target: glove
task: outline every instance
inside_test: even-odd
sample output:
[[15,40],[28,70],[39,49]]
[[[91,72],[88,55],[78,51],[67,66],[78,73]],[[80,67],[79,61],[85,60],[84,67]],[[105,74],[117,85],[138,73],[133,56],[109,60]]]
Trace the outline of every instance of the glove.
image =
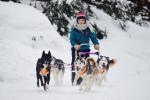
[[77,51],[78,50],[80,49],[80,45],[74,45],[74,47]]
[[95,50],[99,50],[100,46],[99,48],[99,45],[94,45]]

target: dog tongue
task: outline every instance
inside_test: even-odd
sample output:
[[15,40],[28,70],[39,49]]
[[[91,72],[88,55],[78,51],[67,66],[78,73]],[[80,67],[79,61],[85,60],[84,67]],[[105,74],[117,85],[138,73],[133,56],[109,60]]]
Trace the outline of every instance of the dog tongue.
[[106,65],[104,64],[102,65],[104,69],[106,69]]

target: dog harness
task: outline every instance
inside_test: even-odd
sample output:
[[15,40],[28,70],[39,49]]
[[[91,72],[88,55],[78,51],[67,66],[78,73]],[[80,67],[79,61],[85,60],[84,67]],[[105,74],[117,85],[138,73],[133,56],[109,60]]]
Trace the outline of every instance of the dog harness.
[[47,73],[46,69],[41,69],[41,73],[44,77]]
[[98,74],[103,74],[104,72],[104,70],[100,69],[98,69]]
[[79,72],[81,78],[86,71],[86,67],[84,67],[80,70],[79,71]]

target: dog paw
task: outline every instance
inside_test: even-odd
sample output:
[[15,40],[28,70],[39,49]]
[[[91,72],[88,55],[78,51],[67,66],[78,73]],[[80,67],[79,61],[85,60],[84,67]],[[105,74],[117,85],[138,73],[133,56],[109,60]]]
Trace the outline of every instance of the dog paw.
[[37,83],[37,87],[40,87],[39,83]]

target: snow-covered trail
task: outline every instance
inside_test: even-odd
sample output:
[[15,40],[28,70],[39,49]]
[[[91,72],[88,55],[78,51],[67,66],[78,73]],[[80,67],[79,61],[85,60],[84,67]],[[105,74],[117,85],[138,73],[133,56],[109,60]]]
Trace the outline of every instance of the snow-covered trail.
[[[58,34],[45,16],[41,13],[35,9],[31,7],[26,5],[9,2],[0,2],[0,53],[0,97],[4,100],[28,100],[26,99],[35,100],[39,100],[43,99],[47,100],[51,99],[54,100],[58,100],[62,99],[67,100],[69,99],[74,100],[82,100],[80,99],[92,100],[90,99],[99,100],[146,100],[150,99],[150,94],[149,96],[150,88],[150,49],[149,44],[150,39],[149,28],[140,27],[134,24],[129,22],[129,27],[127,32],[122,31],[114,21],[108,15],[101,11],[97,11],[94,7],[94,9],[101,18],[98,18],[97,25],[104,25],[108,28],[110,33],[107,39],[100,41],[100,51],[101,55],[105,55],[118,60],[117,64],[109,70],[107,77],[107,81],[102,83],[101,87],[96,86],[98,85],[93,86],[91,92],[82,92],[78,91],[79,86],[71,86],[71,72],[69,68],[66,68],[63,84],[61,87],[55,87],[53,78],[52,77],[49,87],[49,91],[45,92],[42,87],[38,88],[37,89],[36,82],[35,67],[37,59],[41,56],[43,50],[46,50],[46,52],[51,51],[52,55],[58,58],[63,59],[66,63],[70,63],[71,57],[70,45],[67,40],[58,35]],[[31,40],[35,36],[36,41]]]

